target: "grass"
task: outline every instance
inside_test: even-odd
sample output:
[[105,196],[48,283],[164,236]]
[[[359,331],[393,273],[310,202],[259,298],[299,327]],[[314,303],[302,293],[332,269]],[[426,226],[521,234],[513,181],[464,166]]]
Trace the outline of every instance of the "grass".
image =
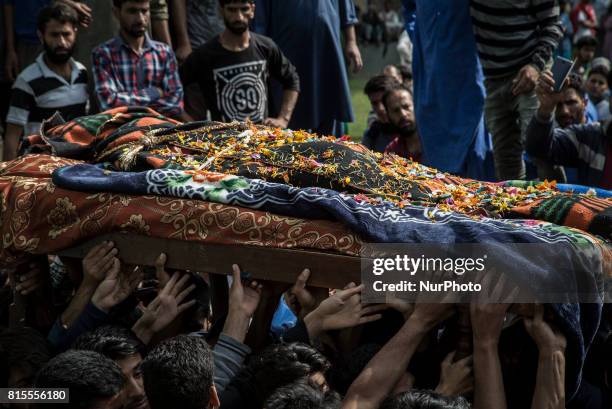
[[366,78],[362,76],[354,76],[349,79],[349,84],[355,118],[355,122],[348,124],[348,134],[351,135],[354,141],[360,141],[366,128],[368,114],[371,109],[369,101],[367,97],[363,92],[363,88],[366,82]]

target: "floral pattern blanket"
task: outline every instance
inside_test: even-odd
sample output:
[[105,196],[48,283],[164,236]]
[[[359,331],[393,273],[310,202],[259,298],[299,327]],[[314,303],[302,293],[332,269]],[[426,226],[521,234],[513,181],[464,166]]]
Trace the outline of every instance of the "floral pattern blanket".
[[[48,153],[65,158],[81,159],[53,171],[53,188],[106,197],[133,195],[133,200],[189,200],[196,203],[218,204],[305,220],[336,221],[365,241],[388,243],[487,243],[507,252],[506,243],[547,243],[551,245],[569,245],[576,252],[588,251],[593,257],[583,258],[582,268],[593,273],[593,283],[611,276],[612,201],[605,192],[580,194],[560,191],[554,183],[525,184],[509,182],[496,184],[458,178],[393,155],[380,155],[349,141],[317,136],[307,132],[275,129],[240,123],[227,124],[206,122],[178,124],[147,108],[121,108],[61,124],[50,121],[44,125],[42,135],[28,138],[23,147],[26,153]],[[558,304],[554,306],[559,324],[570,340],[568,367],[570,384],[578,382],[585,352],[596,330],[601,314],[602,299],[595,304]],[[524,270],[535,287],[543,288],[570,277],[560,277],[555,265],[537,265],[508,253],[508,260],[524,264]],[[3,223],[14,223],[3,216]]]

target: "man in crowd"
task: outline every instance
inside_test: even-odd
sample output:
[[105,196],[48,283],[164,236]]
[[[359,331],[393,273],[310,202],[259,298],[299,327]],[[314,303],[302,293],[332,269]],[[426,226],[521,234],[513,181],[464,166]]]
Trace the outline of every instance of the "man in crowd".
[[[185,86],[197,82],[211,111],[213,120],[226,121],[238,120],[243,121],[248,119],[254,122],[282,128],[286,128],[292,116],[300,88],[298,75],[294,67],[271,39],[251,32],[248,27],[255,14],[255,0],[221,0],[221,12],[226,25],[222,33],[191,54],[180,70]],[[272,117],[268,115],[268,81],[270,76],[278,80],[283,87],[283,99],[278,115]]]
[[126,383],[123,389],[124,409],[148,409],[149,407],[143,384],[143,378],[141,366],[142,358],[140,350],[144,346],[129,329],[117,326],[102,326],[79,337],[73,345],[71,349],[92,351],[97,352],[114,361],[120,368],[126,380]]
[[487,93],[485,103],[485,116],[488,129],[492,135],[496,173],[498,180],[525,179],[525,165],[523,159],[524,133],[531,118],[537,108],[537,99],[534,90],[539,74],[550,62],[553,51],[562,35],[561,25],[559,21],[559,8],[556,3],[545,0],[523,0],[510,2],[499,0],[490,1],[474,0],[470,3],[473,26],[478,52],[483,69]]
[[411,92],[405,89],[400,86],[396,86],[385,93],[383,100],[384,106],[390,122],[394,129],[395,138],[389,143],[385,149],[385,153],[393,153],[406,158],[411,158],[413,161],[420,162],[422,153],[421,144],[415,121],[413,100]]
[[95,85],[95,92],[100,108],[104,110],[119,106],[148,106],[167,116],[187,120],[183,110],[183,89],[178,74],[176,59],[172,49],[167,45],[150,39],[147,33],[150,16],[149,0],[113,0],[113,13],[120,26],[120,32],[118,36],[102,44],[93,50],[92,57]]
[[[310,129],[320,134],[341,136],[343,132],[343,123],[354,121],[345,60],[342,54],[341,38],[344,37],[344,49],[348,63],[358,72],[363,65],[356,39],[355,26],[357,19],[353,0],[315,0],[294,2],[284,1],[256,0],[257,10],[254,31],[271,37],[279,46],[282,51],[296,67],[300,78],[300,96],[290,125],[291,129]],[[272,103],[278,106],[281,99],[278,87],[274,87]]]
[[566,128],[571,125],[582,124],[594,121],[588,121],[586,116],[587,100],[587,95],[582,84],[582,78],[576,75],[570,75],[561,93],[562,97],[559,100],[555,108],[555,119],[560,128]]
[[213,381],[213,358],[211,350],[203,338],[186,335],[181,335],[162,342],[151,350],[142,364],[144,376],[144,385],[151,409],[182,408],[186,409],[217,408],[221,405]]
[[110,359],[96,352],[90,351],[80,351],[70,350],[54,357],[40,370],[35,381],[35,388],[69,388],[69,403],[62,402],[45,404],[45,407],[53,409],[60,408],[73,409],[118,409],[123,408],[123,394],[121,393],[126,381],[118,365]]
[[77,33],[78,17],[74,9],[62,3],[57,3],[43,9],[38,16],[38,35],[45,51],[39,55],[34,63],[28,66],[17,78],[13,86],[9,111],[6,119],[7,123],[3,160],[10,160],[16,157],[20,138],[24,135],[36,134],[40,131],[41,122],[57,112],[67,121],[87,114],[88,97],[87,88],[87,73],[84,66],[72,58]]
[[609,101],[608,82],[607,78],[609,74],[609,70],[605,65],[601,64],[593,67],[589,72],[585,86],[588,96],[589,101],[593,106],[597,112],[597,120],[602,122],[610,119],[611,118]]
[[576,45],[575,62],[573,71],[582,76],[583,76],[589,71],[592,62],[595,56],[595,53],[598,45],[598,41],[596,37],[589,35],[585,35],[577,40]]
[[545,72],[541,76],[536,90],[540,104],[538,109],[531,121],[527,130],[527,152],[533,157],[545,160],[554,165],[570,166],[578,168],[579,182],[584,185],[612,189],[612,146],[608,123],[603,124],[599,122],[584,124],[570,125],[566,128],[554,128],[553,121],[553,110],[564,102],[565,92],[554,93],[554,81],[550,72]]
[[400,85],[395,79],[386,75],[378,75],[370,79],[365,85],[364,92],[368,97],[373,111],[375,115],[374,120],[368,127],[365,132],[361,143],[370,149],[382,153],[393,138],[393,127],[389,122],[383,101],[383,97],[387,91]]

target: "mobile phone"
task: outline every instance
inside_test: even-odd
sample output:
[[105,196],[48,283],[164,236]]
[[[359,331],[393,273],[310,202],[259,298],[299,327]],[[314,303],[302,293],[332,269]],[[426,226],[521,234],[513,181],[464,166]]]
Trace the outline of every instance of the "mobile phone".
[[556,92],[560,92],[562,88],[565,81],[572,70],[575,62],[559,56],[556,57],[551,70],[553,75],[554,83],[555,81],[554,90]]

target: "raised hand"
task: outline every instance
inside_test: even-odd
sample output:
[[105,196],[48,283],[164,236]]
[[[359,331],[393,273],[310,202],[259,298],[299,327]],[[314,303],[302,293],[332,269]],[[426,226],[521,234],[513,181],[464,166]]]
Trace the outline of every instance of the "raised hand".
[[466,394],[472,391],[474,387],[473,366],[473,360],[471,355],[455,362],[453,360],[456,350],[447,355],[441,364],[441,368],[440,381],[435,391],[446,396],[453,396]]
[[154,334],[160,332],[183,312],[195,304],[196,300],[192,300],[185,302],[186,297],[196,288],[195,283],[187,287],[190,275],[186,273],[182,275],[177,272],[170,279],[154,300],[144,309],[143,314],[134,326],[133,330],[144,343],[148,343]]
[[305,317],[310,312],[316,308],[316,299],[306,287],[307,280],[310,276],[310,270],[306,268],[299,274],[293,287],[285,293],[286,301],[288,305],[292,308],[293,312],[301,317]]
[[142,271],[138,268],[132,268],[128,269],[121,274],[121,264],[119,260],[115,258],[112,266],[104,279],[98,286],[91,299],[92,303],[99,309],[106,312],[126,299],[135,289],[142,280],[143,276]]
[[352,282],[347,288],[337,291],[321,303],[316,309],[306,316],[305,321],[310,337],[315,337],[324,331],[348,328],[378,320],[383,316],[379,313],[389,307],[386,305],[377,305],[365,306],[361,304],[361,298],[360,293],[364,289],[365,285],[356,286]]
[[22,295],[27,295],[32,293],[43,285],[47,276],[44,272],[40,265],[36,262],[30,262],[28,265],[28,271],[25,273],[17,276],[15,275],[13,279],[15,280],[15,290]]
[[544,306],[541,304],[536,304],[534,308],[534,314],[533,318],[524,317],[524,323],[526,330],[533,339],[540,351],[546,350],[551,351],[565,351],[567,343],[565,336],[556,328],[544,320]]
[[82,261],[83,273],[84,274],[83,279],[97,284],[104,280],[108,271],[113,267],[114,263],[119,261],[114,257],[118,254],[118,250],[114,247],[114,243],[111,241],[105,241],[95,246],[90,250]]
[[254,315],[260,300],[262,289],[262,285],[253,280],[245,286],[242,281],[241,271],[238,265],[234,264],[232,267],[232,276],[233,278],[229,293],[229,309],[235,312],[239,312],[244,314],[250,318]]

